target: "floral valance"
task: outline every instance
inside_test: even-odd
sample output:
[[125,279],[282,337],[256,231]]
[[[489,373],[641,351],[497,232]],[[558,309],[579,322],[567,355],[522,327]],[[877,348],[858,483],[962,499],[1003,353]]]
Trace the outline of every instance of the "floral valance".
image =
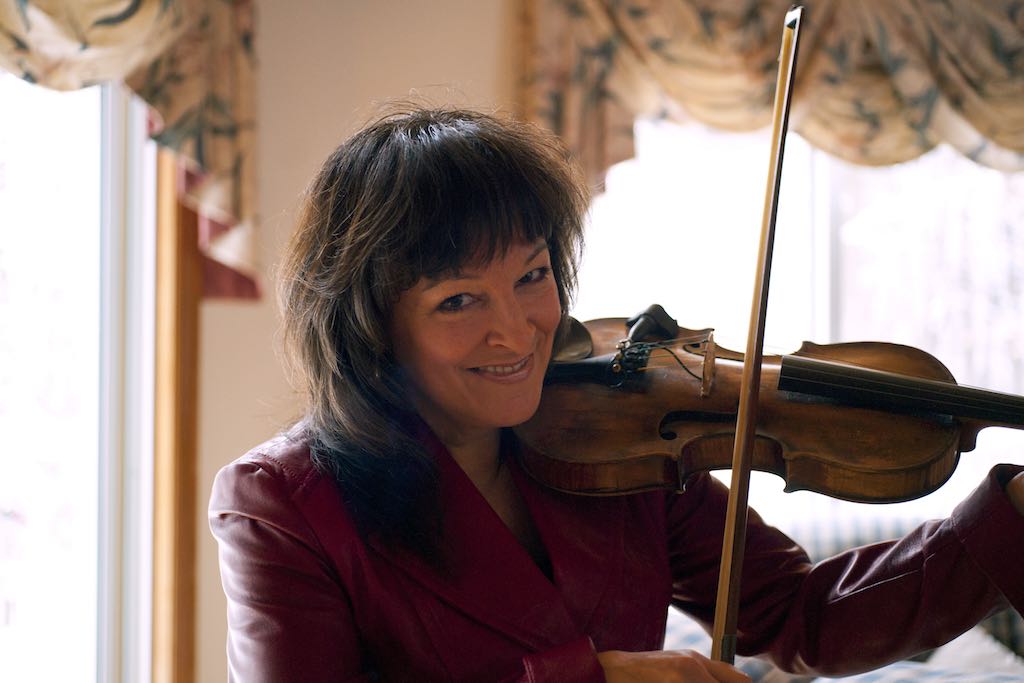
[[204,289],[206,295],[250,298],[259,295],[253,230],[256,217],[253,28],[253,0],[0,0],[0,67],[34,83],[64,91],[111,81],[122,81],[151,106],[152,136],[157,142],[177,152],[183,164],[180,186],[182,197],[200,212],[200,245],[206,258]]
[[[1005,170],[1024,169],[1024,6],[1016,0],[965,0],[885,2],[870,0],[806,0],[790,126],[814,145],[851,163],[885,165],[910,160],[944,141],[980,163]],[[530,39],[525,92],[527,116],[560,134],[596,182],[610,165],[632,156],[632,121],[643,115],[695,120],[723,129],[742,131],[765,127],[770,120],[783,18],[792,0],[526,0],[525,24]]]

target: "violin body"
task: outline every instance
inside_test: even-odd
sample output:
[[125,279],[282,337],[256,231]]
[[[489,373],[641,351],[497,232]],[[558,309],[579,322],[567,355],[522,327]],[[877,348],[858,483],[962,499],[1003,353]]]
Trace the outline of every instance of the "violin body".
[[[541,482],[559,490],[588,495],[612,495],[660,488],[682,491],[689,477],[699,471],[731,468],[743,354],[717,347],[710,330],[679,330],[678,340],[649,346],[642,367],[630,372],[615,386],[606,381],[550,381],[535,417],[515,430],[525,444],[524,467]],[[988,424],[1016,425],[1004,420],[981,420],[927,412],[910,406],[905,410],[881,409],[862,399],[861,405],[779,388],[785,359],[825,360],[932,382],[933,387],[957,386],[944,364],[920,349],[878,341],[821,345],[806,343],[791,356],[764,356],[761,368],[759,405],[752,459],[752,468],[781,476],[788,491],[805,489],[857,502],[896,502],[920,497],[940,487],[954,471],[960,452],[973,448],[977,431]],[[592,358],[614,358],[625,329],[624,319],[603,319],[585,323],[593,344]],[[573,361],[553,362],[547,377],[554,377]]]

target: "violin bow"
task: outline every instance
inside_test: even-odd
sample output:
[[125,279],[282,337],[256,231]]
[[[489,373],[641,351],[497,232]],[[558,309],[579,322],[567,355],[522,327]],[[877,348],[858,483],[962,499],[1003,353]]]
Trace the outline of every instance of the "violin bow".
[[746,533],[749,482],[756,423],[766,314],[772,254],[785,139],[793,84],[800,22],[803,8],[794,6],[785,15],[773,111],[771,155],[768,174],[749,330],[740,387],[731,479],[712,639],[712,658],[730,664],[734,663],[741,576]]

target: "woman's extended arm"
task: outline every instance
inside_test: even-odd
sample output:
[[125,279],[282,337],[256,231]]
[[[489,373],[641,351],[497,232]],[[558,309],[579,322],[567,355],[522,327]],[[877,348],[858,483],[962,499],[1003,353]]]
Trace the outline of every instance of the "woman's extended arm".
[[[854,549],[813,565],[790,552],[794,545],[751,514],[743,576],[738,652],[743,655],[769,651],[779,666],[791,671],[838,675],[868,670],[946,642],[1007,603],[1019,610],[1024,604],[1024,587],[1019,570],[1024,560],[1024,523],[1015,499],[1023,483],[1019,466],[996,466],[973,494],[960,504],[949,519],[925,523],[900,540]],[[694,489],[698,496],[675,507],[673,572],[676,579],[676,605],[710,624],[713,606],[699,598],[712,590],[715,546],[701,547],[701,535],[686,533],[690,527],[710,528],[720,516],[727,493],[723,487],[709,480]]]

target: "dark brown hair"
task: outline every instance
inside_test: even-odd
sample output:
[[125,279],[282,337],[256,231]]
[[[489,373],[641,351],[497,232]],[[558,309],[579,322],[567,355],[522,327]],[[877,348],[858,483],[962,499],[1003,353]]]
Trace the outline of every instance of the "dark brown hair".
[[[588,192],[557,141],[533,126],[472,111],[433,109],[409,109],[388,114],[352,136],[330,155],[309,187],[304,207],[278,275],[286,354],[308,404],[306,424],[317,465],[335,475],[363,532],[376,532],[421,549],[439,518],[433,465],[409,432],[414,419],[388,337],[391,311],[400,294],[425,276],[434,277],[488,261],[515,243],[545,239],[565,316],[574,287]],[[416,518],[426,520],[419,529],[404,522]]]

